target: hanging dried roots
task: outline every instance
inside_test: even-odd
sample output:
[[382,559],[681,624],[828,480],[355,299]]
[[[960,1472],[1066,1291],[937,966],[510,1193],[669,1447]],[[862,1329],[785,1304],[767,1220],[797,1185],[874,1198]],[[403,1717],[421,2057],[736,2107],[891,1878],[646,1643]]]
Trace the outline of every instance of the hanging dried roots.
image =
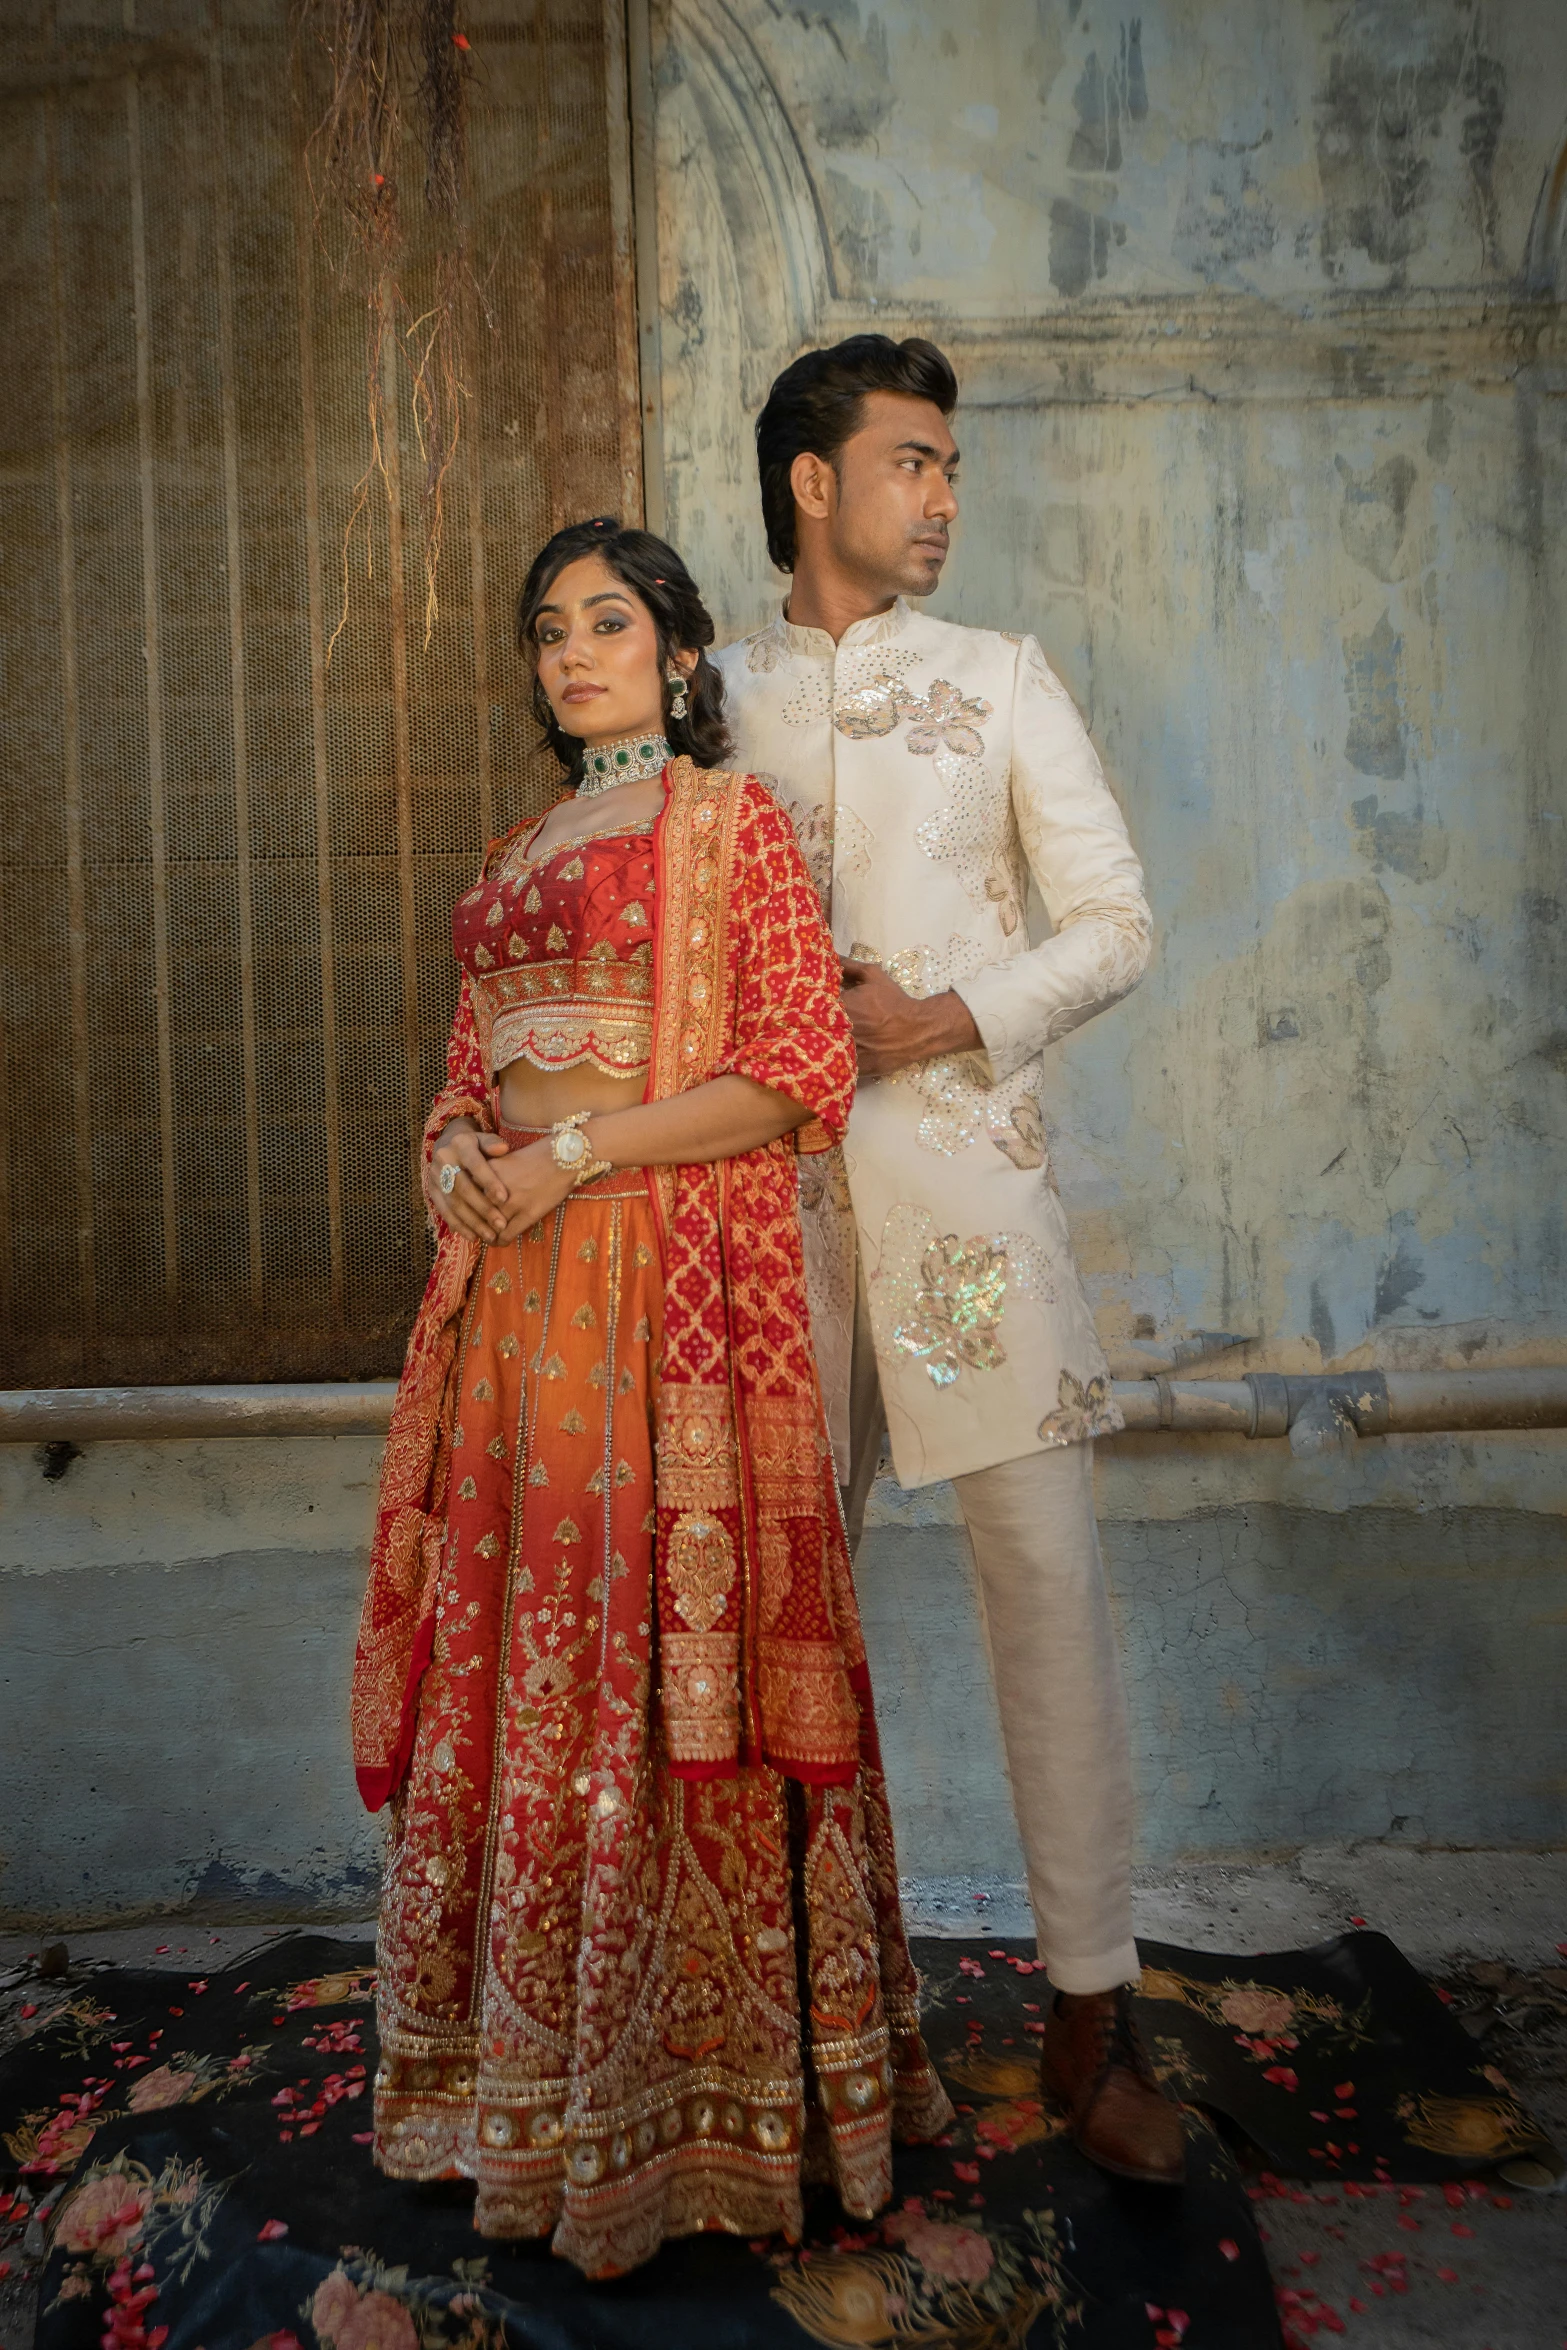
[[[339,280],[362,291],[366,306],[366,386],[372,456],[351,505],[344,545],[345,602],[333,644],[346,619],[349,552],[377,475],[390,490],[389,453],[395,448],[398,358],[406,372],[413,426],[420,452],[426,642],[434,623],[447,476],[457,450],[467,389],[462,363],[464,321],[477,294],[464,235],[466,98],[471,68],[467,41],[457,25],[456,0],[300,0],[300,33],[323,51],[330,89],[326,105],[307,142],[306,159],[317,225],[336,252]],[[424,158],[423,205],[433,244],[434,281],[431,298],[416,310],[408,295],[409,235],[398,170],[416,138]]]

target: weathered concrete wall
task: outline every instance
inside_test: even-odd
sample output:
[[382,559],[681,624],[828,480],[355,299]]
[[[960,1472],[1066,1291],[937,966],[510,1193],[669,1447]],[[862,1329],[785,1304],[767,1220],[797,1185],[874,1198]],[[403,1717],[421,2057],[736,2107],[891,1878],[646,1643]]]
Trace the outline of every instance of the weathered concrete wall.
[[[1567,1556],[1558,1516],[1567,1438],[1371,1441],[1349,1462],[1293,1462],[1286,1447],[1136,1438],[1100,1448],[1099,1499],[1126,1659],[1145,1861],[1253,1857],[1367,1837],[1441,1846],[1547,1845],[1563,1840],[1562,1688],[1567,1687]],[[371,1440],[93,1446],[52,1484],[29,1447],[0,1445],[0,1924],[80,1925],[185,1909],[207,1916],[363,1916],[373,1907],[381,1828],[359,1809],[349,1766],[346,1698],[378,1449]],[[966,1550],[949,1487],[906,1496],[879,1485],[858,1574],[904,1870],[917,1881],[1012,1883],[1022,1876]]]
[[347,1694],[380,1446],[374,1439],[92,1445],[51,1483],[33,1447],[0,1444],[0,1918],[72,1925],[192,1907],[202,1915],[363,1916],[375,1907],[381,1830],[358,1806],[348,1754]]
[[1210,1325],[1256,1335],[1258,1366],[1562,1359],[1567,941],[1562,745],[1567,739],[1567,467],[1564,462],[1567,13],[1550,0],[1309,6],[1290,0],[1154,0],[1133,17],[1086,0],[991,0],[957,13],[935,1],[652,0],[660,477],[667,523],[731,632],[754,624],[780,589],[761,544],[748,428],[772,372],[799,349],[869,325],[935,334],[960,368],[964,519],[935,609],[971,622],[1037,631],[1087,714],[1149,868],[1159,959],[1135,1000],[1058,1048],[1050,1077],[1061,1176],[1106,1339]]

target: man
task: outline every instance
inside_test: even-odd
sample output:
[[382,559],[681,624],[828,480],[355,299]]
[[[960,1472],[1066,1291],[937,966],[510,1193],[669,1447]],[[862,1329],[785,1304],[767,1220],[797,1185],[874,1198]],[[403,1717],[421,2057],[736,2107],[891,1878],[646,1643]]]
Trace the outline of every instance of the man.
[[[787,605],[768,627],[719,654],[741,762],[767,777],[790,810],[834,925],[861,1076],[841,1167],[803,1201],[814,1323],[855,1542],[887,1423],[901,1483],[953,1479],[971,1539],[1039,1941],[1056,1993],[1042,2046],[1045,2086],[1068,2103],[1081,2149],[1117,2175],[1174,2184],[1184,2172],[1180,2115],[1159,2089],[1132,2022],[1129,1985],[1139,1970],[1130,1912],[1131,1777],[1124,1700],[1092,1505],[1092,1438],[1121,1425],[1047,1160],[1039,1096],[1044,1048],[1135,986],[1149,959],[1150,924],[1140,868],[1080,717],[1033,639],[938,622],[908,605],[937,587],[957,511],[954,371],[931,343],[866,334],[801,358],[776,380],[756,429],[770,557],[792,576]],[[1031,875],[1053,930],[1031,947],[1024,919]]]

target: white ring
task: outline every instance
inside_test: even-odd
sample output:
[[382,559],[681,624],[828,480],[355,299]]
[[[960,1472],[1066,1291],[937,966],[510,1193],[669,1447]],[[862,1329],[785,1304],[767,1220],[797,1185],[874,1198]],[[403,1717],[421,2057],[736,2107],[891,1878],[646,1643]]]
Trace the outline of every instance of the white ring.
[[441,1169],[438,1180],[440,1189],[443,1195],[450,1196],[454,1189],[459,1169],[455,1163],[449,1163]]

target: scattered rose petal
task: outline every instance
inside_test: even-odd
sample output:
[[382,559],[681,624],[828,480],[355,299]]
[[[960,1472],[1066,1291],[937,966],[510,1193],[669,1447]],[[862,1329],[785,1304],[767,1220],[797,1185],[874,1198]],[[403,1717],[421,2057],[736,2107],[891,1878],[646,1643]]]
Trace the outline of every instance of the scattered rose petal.
[[1232,2263],[1238,2260],[1240,2256],[1240,2248],[1235,2240],[1228,2238],[1219,2239],[1218,2249],[1225,2260]]
[[262,2242],[276,2241],[286,2237],[289,2231],[287,2223],[273,2218],[264,2223],[258,2232],[257,2241]]

